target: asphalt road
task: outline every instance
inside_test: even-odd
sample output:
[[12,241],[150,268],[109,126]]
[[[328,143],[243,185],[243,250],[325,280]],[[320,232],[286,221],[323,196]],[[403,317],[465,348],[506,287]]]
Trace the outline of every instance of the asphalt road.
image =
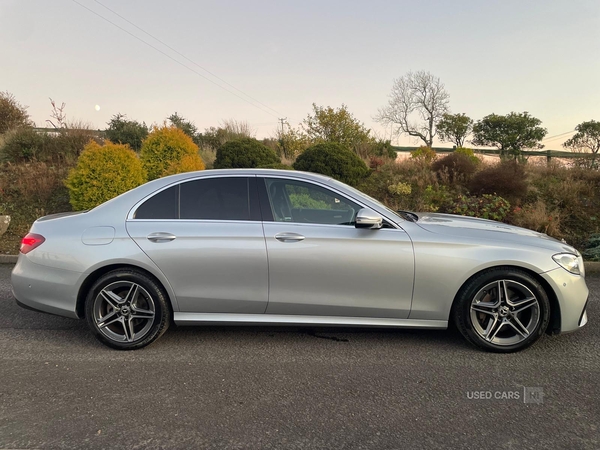
[[0,265],[0,448],[116,448],[351,449],[470,448],[529,449],[600,449],[600,287],[600,277],[587,279],[592,292],[588,326],[574,334],[545,338],[524,352],[508,355],[487,354],[467,346],[456,332],[342,329],[260,328],[173,328],[150,348],[131,352],[111,351],[95,341],[88,332],[84,322],[27,311],[16,306],[10,291],[10,265]]

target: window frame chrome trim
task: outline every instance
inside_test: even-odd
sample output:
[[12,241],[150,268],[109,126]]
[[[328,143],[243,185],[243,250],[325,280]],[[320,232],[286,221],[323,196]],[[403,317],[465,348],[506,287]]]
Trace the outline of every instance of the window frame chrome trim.
[[176,222],[191,221],[195,222],[200,221],[225,222],[229,223],[234,222],[249,223],[247,222],[257,223],[261,223],[263,220],[249,220],[203,219],[137,219],[133,217],[138,208],[144,203],[152,197],[170,188],[184,183],[201,180],[217,178],[256,178],[256,174],[230,174],[232,175],[214,174],[216,175],[201,176],[197,176],[175,181],[156,190],[148,194],[133,205],[133,206],[129,211],[126,218],[126,222],[163,222]]

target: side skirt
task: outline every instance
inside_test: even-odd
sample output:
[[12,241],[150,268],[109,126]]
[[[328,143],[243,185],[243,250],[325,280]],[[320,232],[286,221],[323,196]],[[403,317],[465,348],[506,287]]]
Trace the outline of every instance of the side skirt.
[[448,328],[448,321],[440,320],[401,319],[383,318],[351,317],[323,316],[282,315],[264,314],[243,314],[174,312],[174,324],[181,325],[302,325],[327,326],[354,326],[377,327],[418,328],[443,329]]

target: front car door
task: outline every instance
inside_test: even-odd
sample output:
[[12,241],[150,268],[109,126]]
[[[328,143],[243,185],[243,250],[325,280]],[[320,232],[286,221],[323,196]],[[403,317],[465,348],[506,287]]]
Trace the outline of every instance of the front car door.
[[412,296],[414,269],[413,246],[407,234],[391,222],[379,230],[355,228],[354,220],[359,209],[363,207],[358,199],[352,199],[330,187],[317,182],[295,179],[291,177],[258,177],[269,268],[269,296],[267,314],[330,316],[394,318],[403,319],[409,316]]
[[147,199],[132,212],[127,222],[128,233],[145,253],[151,258],[168,279],[175,293],[181,312],[216,313],[265,313],[268,299],[268,270],[266,249],[258,204],[257,179],[253,176],[229,176],[225,177],[204,177],[179,183],[166,188]]

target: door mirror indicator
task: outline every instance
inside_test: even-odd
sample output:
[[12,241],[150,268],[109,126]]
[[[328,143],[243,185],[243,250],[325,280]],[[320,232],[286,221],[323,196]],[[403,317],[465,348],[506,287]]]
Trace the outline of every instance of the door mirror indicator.
[[358,211],[355,221],[355,228],[379,229],[383,226],[383,217],[376,212],[367,208],[363,208]]

